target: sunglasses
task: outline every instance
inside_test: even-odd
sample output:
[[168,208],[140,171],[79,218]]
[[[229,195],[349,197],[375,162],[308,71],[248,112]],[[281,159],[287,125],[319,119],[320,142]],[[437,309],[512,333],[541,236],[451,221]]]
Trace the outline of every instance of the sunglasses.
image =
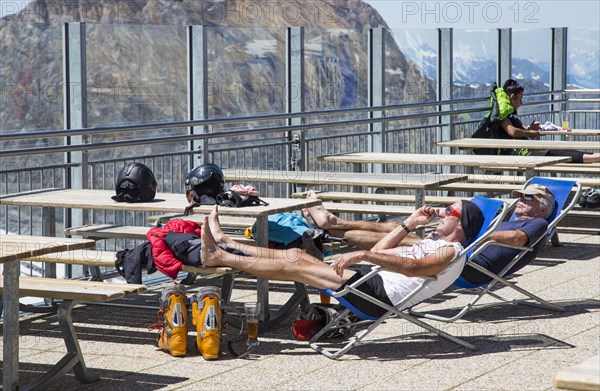
[[531,201],[536,200],[535,196],[534,195],[526,194],[522,194],[520,197],[521,200],[524,201]]
[[460,219],[462,215],[461,214],[459,211],[455,210],[452,206],[449,206],[445,208],[445,215],[453,215],[456,217]]

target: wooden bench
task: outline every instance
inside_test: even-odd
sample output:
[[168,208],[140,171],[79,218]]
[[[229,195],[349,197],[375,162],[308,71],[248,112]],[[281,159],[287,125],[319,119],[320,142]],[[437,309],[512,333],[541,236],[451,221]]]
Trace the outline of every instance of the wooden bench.
[[322,205],[328,210],[333,213],[343,213],[366,214],[394,215],[401,216],[410,216],[415,210],[414,206],[403,206],[385,205],[369,204],[349,203],[327,202],[323,202]]
[[[83,354],[80,348],[74,326],[71,312],[76,302],[106,302],[122,298],[126,296],[139,294],[146,291],[146,286],[133,284],[112,284],[87,281],[29,277],[19,277],[19,297],[28,296],[61,299],[62,301],[58,308],[58,321],[67,350],[66,355],[44,374],[32,383],[28,385],[27,389],[45,389],[52,383],[71,369],[73,369],[76,378],[83,383],[89,383],[97,381],[99,377],[89,372],[85,364]],[[3,293],[3,280],[0,278],[0,294]]]
[[[383,202],[406,203],[414,204],[415,200],[414,195],[389,194],[369,193],[348,192],[330,191],[318,193],[319,198],[323,201],[349,201],[372,202]],[[447,205],[462,199],[461,197],[443,196],[431,196],[425,195],[425,202],[428,204],[434,204]],[[305,198],[307,193],[308,192],[298,192],[291,195],[292,198]]]
[[474,192],[491,193],[495,193],[510,194],[513,190],[517,190],[522,188],[522,184],[510,184],[504,183],[500,184],[494,183],[483,183],[464,182],[460,183],[454,183],[437,186],[436,189],[442,191],[459,192],[476,193]]
[[[109,238],[120,238],[127,239],[146,240],[146,233],[153,227],[128,226],[105,224],[93,224],[77,227],[66,228],[64,231],[65,236],[80,236],[86,238],[104,239]],[[229,235],[232,239],[241,244],[254,245],[255,243],[254,239],[249,239],[242,235]]]
[[[510,175],[496,175],[488,174],[490,175],[480,174],[469,174],[469,182],[492,183],[498,183],[498,182],[514,184],[522,184],[526,182],[526,178],[522,176]],[[591,187],[595,188],[600,187],[600,178],[576,177],[572,178],[564,178],[567,179],[572,179],[580,183],[584,187]]]
[[598,364],[600,361],[600,356],[596,355],[591,357],[577,365],[562,369],[554,376],[553,383],[554,387],[561,389],[582,390],[600,390],[600,368]]
[[[92,268],[92,276],[94,280],[99,281],[103,279],[98,267],[104,267],[115,268],[116,253],[111,251],[93,250],[85,249],[83,250],[74,250],[48,254],[30,258],[28,260],[37,262],[58,263],[86,266]],[[187,283],[191,283],[196,275],[206,278],[223,276],[222,289],[222,298],[224,302],[228,302],[231,296],[234,282],[233,275],[239,271],[232,268],[223,266],[217,267],[199,267],[188,265],[183,265],[181,271],[191,273],[192,276],[187,277]]]
[[[108,267],[115,268],[116,253],[112,251],[106,251],[90,249],[74,250],[48,254],[30,258],[28,260],[40,262],[71,264],[86,266]],[[219,275],[223,275],[236,272],[237,271],[229,267],[197,267],[183,264],[182,271],[187,272],[194,273],[206,276]]]
[[593,209],[574,207],[569,212],[561,221],[558,226],[558,231],[568,232],[594,234],[600,234],[600,209]]
[[[180,219],[189,220],[195,222],[200,225],[203,225],[204,214],[196,214],[185,216],[182,214],[178,214],[172,213],[170,214],[155,215],[147,218],[148,222],[153,224],[156,222],[165,223],[172,219]],[[219,221],[222,227],[240,228],[244,229],[253,225],[257,220],[253,218],[235,217],[230,216],[220,215],[219,217]]]

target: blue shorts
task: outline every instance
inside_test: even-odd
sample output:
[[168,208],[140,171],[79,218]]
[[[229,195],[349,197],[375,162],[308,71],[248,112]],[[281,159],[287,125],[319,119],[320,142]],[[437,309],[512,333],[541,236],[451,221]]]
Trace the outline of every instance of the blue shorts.
[[[388,297],[383,285],[383,281],[379,275],[375,275],[357,287],[357,289],[375,298],[388,305],[393,306]],[[354,294],[350,293],[343,297],[358,310],[369,316],[378,317],[383,315],[388,311]],[[337,291],[342,290],[346,285],[350,285],[357,281],[372,270],[373,266],[371,265],[356,265],[350,268],[357,272],[341,286]]]

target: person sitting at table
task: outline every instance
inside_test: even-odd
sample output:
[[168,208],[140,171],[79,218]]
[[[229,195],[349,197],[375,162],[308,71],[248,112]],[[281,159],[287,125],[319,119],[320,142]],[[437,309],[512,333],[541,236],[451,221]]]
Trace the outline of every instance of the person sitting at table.
[[[519,139],[526,139],[537,138],[544,132],[540,132],[540,126],[538,122],[533,122],[528,126],[523,124],[517,112],[518,108],[522,105],[525,88],[512,79],[508,79],[503,85],[503,89],[508,97],[508,102],[503,101],[505,106],[508,104],[510,107],[504,107],[504,111],[511,114],[506,117],[501,119],[500,125],[501,131],[498,138]],[[600,153],[594,153],[592,154],[580,151],[566,150],[551,150],[547,151],[540,151],[532,152],[531,155],[544,156],[566,156],[571,157],[571,162],[576,163],[585,163],[600,162]],[[498,154],[512,154],[515,152],[499,149]],[[523,154],[528,154],[526,142],[521,150]]]
[[[357,288],[389,305],[395,305],[405,298],[422,281],[424,276],[437,276],[436,280],[430,283],[427,289],[416,295],[408,305],[412,305],[435,295],[451,285],[463,268],[464,260],[451,263],[463,250],[463,244],[477,235],[483,223],[483,215],[478,206],[468,200],[458,201],[441,211],[428,206],[419,208],[399,226],[383,238],[370,250],[362,250],[344,254],[330,266],[299,249],[278,250],[260,247],[240,245],[228,237],[220,227],[217,205],[210,215],[204,218],[201,236],[201,263],[206,266],[229,266],[268,280],[296,281],[321,289],[339,290],[359,279],[370,271],[375,264],[386,269]],[[440,219],[434,233],[411,247],[398,246],[408,233],[420,225],[427,224],[439,215]],[[346,295],[346,299],[359,310],[370,316],[382,316],[386,310],[352,294]],[[235,254],[223,250],[234,248],[247,255]],[[372,265],[355,265],[364,261]]]
[[[494,240],[500,243],[516,246],[528,246],[536,241],[547,232],[548,224],[547,217],[551,215],[554,209],[554,195],[550,189],[542,185],[534,184],[522,190],[513,190],[512,197],[520,197],[514,211],[517,220],[501,222],[495,231],[488,236],[487,240]],[[521,250],[498,246],[489,246],[476,256],[472,257],[471,261],[496,274],[500,273],[513,258],[521,252]],[[532,251],[527,252],[505,275],[511,275],[533,261],[547,242],[541,239],[534,247]],[[466,266],[460,275],[471,283],[479,283],[491,281],[491,278],[472,267]]]

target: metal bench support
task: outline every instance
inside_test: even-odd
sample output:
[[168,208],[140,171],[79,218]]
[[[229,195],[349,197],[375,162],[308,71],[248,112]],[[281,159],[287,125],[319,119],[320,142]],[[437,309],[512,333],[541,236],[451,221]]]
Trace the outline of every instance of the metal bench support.
[[23,391],[30,390],[42,390],[47,389],[49,385],[65,375],[72,368],[76,378],[83,383],[91,383],[99,380],[99,376],[89,373],[84,361],[83,355],[80,348],[73,324],[71,312],[76,302],[69,300],[64,300],[60,305],[58,311],[58,319],[62,335],[67,349],[67,353],[62,359],[43,375],[27,386],[22,388]]

